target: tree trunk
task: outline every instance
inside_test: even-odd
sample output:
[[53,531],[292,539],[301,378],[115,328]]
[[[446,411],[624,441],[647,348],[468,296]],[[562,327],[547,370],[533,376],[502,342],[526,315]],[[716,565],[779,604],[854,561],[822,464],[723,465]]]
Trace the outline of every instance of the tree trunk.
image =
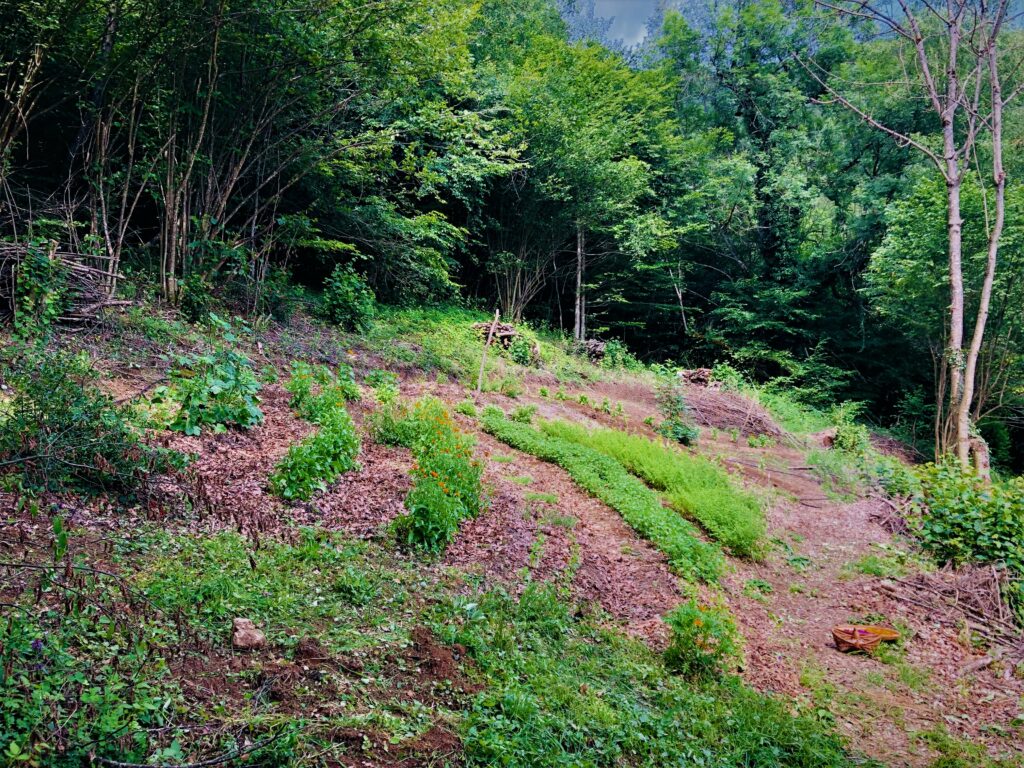
[[1002,150],[1002,97],[998,74],[995,46],[994,41],[988,52],[988,64],[991,81],[992,105],[991,125],[993,176],[995,187],[995,218],[989,233],[986,268],[973,332],[964,367],[964,383],[957,412],[957,455],[962,464],[967,466],[972,445],[970,433],[970,411],[975,391],[977,367],[989,313],[1000,240],[1005,220],[1005,197],[1006,175],[1003,167]]
[[577,223],[577,248],[576,271],[574,328],[574,340],[581,343],[585,337],[585,302],[583,290],[583,280],[585,268],[585,236],[583,226]]

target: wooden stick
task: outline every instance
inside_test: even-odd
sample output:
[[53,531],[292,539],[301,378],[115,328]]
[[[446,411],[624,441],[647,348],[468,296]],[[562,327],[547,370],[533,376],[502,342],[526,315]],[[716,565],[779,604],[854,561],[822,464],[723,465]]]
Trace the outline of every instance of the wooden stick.
[[490,326],[482,355],[476,391],[478,394],[482,392],[482,387],[486,361],[487,352],[492,341],[493,336],[500,317],[500,309],[496,309],[493,322]]

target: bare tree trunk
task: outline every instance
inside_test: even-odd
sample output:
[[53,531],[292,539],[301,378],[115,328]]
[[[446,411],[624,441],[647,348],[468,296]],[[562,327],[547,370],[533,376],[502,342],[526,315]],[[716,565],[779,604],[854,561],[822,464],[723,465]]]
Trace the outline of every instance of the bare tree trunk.
[[574,328],[574,340],[581,343],[585,337],[585,302],[583,292],[583,280],[585,268],[585,236],[582,224],[577,223],[577,248],[576,271]]
[[1002,96],[999,78],[995,43],[994,39],[988,51],[988,64],[991,81],[992,107],[991,121],[993,178],[995,186],[995,218],[989,234],[986,267],[975,324],[965,363],[963,388],[957,414],[957,454],[962,464],[967,465],[971,446],[970,425],[970,411],[975,392],[977,366],[989,314],[1000,240],[1005,222],[1005,197],[1006,175],[1003,167],[1002,150]]

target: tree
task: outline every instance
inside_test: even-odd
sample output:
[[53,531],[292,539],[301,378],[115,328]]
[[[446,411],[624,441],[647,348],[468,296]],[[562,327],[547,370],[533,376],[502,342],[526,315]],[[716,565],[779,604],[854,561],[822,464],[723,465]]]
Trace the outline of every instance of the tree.
[[[826,76],[813,60],[806,63],[807,71],[824,87],[833,103],[838,103],[903,146],[914,147],[935,165],[946,184],[949,305],[944,366],[949,386],[938,393],[940,405],[945,405],[945,427],[937,430],[936,453],[954,449],[962,465],[969,464],[972,442],[971,409],[977,394],[978,362],[988,321],[1000,243],[1005,220],[1006,175],[1003,163],[1003,111],[1018,89],[1006,93],[1000,72],[1001,42],[1008,17],[1008,0],[946,0],[945,9],[931,3],[912,4],[911,0],[897,0],[898,9],[883,0],[815,1],[820,8],[846,21],[870,24],[870,32],[892,38],[899,60],[912,62],[899,85],[928,101],[941,134],[941,148],[936,148],[928,138],[909,134],[879,120],[851,94],[849,87]],[[965,179],[978,159],[978,144],[985,135],[990,140],[984,149],[990,156],[994,206],[987,227],[986,265],[969,343],[964,344],[966,328],[961,193]],[[937,419],[943,419],[943,408],[939,408]],[[894,83],[877,84],[892,88]]]

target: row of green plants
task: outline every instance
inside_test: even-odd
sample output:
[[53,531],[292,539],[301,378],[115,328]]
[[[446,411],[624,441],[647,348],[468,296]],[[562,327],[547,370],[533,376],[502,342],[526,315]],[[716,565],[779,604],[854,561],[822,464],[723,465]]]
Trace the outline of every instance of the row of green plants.
[[757,559],[763,555],[766,527],[763,510],[757,498],[737,487],[721,467],[705,458],[685,452],[667,443],[659,443],[640,436],[613,429],[588,430],[582,426],[564,421],[546,421],[539,426],[546,435],[593,449],[613,459],[654,488],[664,493],[673,509],[695,520],[717,541],[737,556]]
[[291,376],[284,386],[292,396],[289,404],[303,418],[318,426],[317,430],[299,443],[290,446],[286,454],[276,466],[270,477],[270,487],[274,493],[288,500],[309,500],[316,493],[324,490],[341,475],[358,468],[357,458],[360,450],[360,440],[355,426],[345,406],[346,401],[356,400],[361,396],[350,366],[339,366],[337,373],[322,365],[313,366],[300,361],[292,364]]
[[630,526],[664,553],[673,569],[687,577],[715,581],[721,572],[723,560],[720,550],[714,545],[701,541],[698,530],[675,511],[664,507],[658,494],[625,469],[620,462],[593,448],[543,432],[529,425],[508,419],[500,409],[490,406],[481,413],[481,424],[486,431],[514,448],[564,468],[578,485],[616,510]]
[[432,553],[442,552],[455,536],[462,520],[478,516],[483,506],[482,464],[473,457],[474,438],[457,426],[446,406],[436,397],[424,397],[411,404],[400,399],[394,382],[383,380],[376,388],[380,407],[371,419],[375,437],[380,443],[403,446],[412,450],[414,461],[411,476],[414,484],[403,501],[408,513],[396,519],[393,527],[398,540],[403,546]]

